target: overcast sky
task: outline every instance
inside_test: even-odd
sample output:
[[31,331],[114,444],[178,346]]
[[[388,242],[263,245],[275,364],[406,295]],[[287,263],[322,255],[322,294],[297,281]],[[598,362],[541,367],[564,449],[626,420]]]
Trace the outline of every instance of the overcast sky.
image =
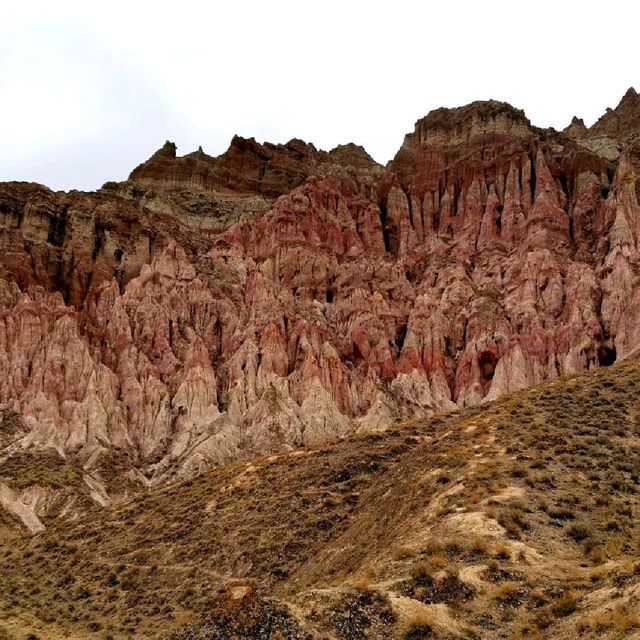
[[281,143],[297,136],[325,149],[351,141],[362,145],[383,164],[393,156],[416,120],[438,106],[458,106],[477,99],[496,98],[523,109],[535,125],[564,128],[575,113],[591,125],[609,106],[614,108],[629,85],[640,89],[639,11],[634,0],[598,2],[538,1],[444,1],[436,2],[324,0],[320,2],[257,0],[144,2],[136,1],[24,1],[3,3],[0,19],[0,180],[38,181],[57,189],[95,189],[108,180],[120,180],[168,139],[176,142],[180,156],[200,146],[213,156],[225,151],[233,134]]

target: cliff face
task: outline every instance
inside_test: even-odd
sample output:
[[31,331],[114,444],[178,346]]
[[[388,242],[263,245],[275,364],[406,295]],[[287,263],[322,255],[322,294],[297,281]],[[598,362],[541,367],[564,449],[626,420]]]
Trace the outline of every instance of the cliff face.
[[167,141],[165,145],[132,172],[128,181],[123,184],[107,183],[102,189],[136,201],[153,211],[167,213],[193,228],[220,231],[246,216],[262,214],[271,209],[276,199],[303,184],[310,175],[324,177],[336,174],[352,180],[355,189],[363,193],[371,193],[382,170],[361,147],[351,144],[341,145],[329,152],[317,150],[313,145],[294,139],[283,145],[259,144],[252,138],[248,140],[235,135],[228,150],[217,158],[208,155],[200,149],[182,157],[177,157],[175,144]]
[[640,290],[638,274],[640,227],[640,103],[631,89],[619,105],[589,129],[576,120],[562,133],[533,127],[522,112],[495,100],[435,111],[418,122],[385,170],[359,147],[349,144],[326,153],[296,139],[282,146],[235,138],[228,151],[216,159],[200,151],[179,158],[170,142],[134,171],[126,183],[107,183],[98,193],[55,193],[36,184],[0,184],[0,363],[6,374],[0,381],[0,404],[22,415],[27,432],[2,441],[2,459],[27,446],[50,446],[81,461],[94,494],[106,501],[114,495],[100,471],[101,459],[116,452],[126,463],[123,468],[136,483],[152,483],[245,456],[319,442],[359,430],[377,429],[414,416],[475,404],[544,380],[615,362],[635,349],[640,341]]

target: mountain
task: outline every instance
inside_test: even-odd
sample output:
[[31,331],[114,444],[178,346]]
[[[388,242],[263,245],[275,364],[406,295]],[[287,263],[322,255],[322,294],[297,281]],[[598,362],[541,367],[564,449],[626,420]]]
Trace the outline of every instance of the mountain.
[[83,519],[60,521],[34,535],[15,538],[0,547],[0,638],[135,638],[219,640],[272,638],[354,640],[358,639],[497,638],[604,639],[637,638],[640,631],[640,493],[640,355],[634,354],[612,367],[551,381],[492,402],[400,425],[378,433],[355,435],[337,442],[235,463],[147,493],[144,497],[109,507],[93,507]]
[[522,111],[497,101],[476,102],[457,109],[436,109],[417,122],[388,166],[382,168],[361,147],[350,143],[325,152],[297,139],[279,145],[235,137],[226,153],[214,158],[201,149],[180,158],[169,141],[121,183],[108,182],[96,193],[54,192],[38,184],[0,183],[0,365],[7,374],[0,379],[0,502],[7,517],[6,536],[24,527],[36,532],[60,519],[80,517],[94,504],[107,505],[132,498],[142,492],[234,461],[293,450],[493,400],[505,394],[625,359],[640,343],[639,235],[640,231],[640,100],[633,89],[589,130],[576,119],[562,132],[534,127]]

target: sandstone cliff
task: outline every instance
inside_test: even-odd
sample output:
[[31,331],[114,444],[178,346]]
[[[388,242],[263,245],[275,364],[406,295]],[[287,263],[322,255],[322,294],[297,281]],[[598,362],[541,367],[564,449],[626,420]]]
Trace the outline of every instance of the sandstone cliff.
[[[640,99],[633,89],[589,130],[577,118],[563,133],[533,127],[522,111],[492,100],[456,109],[438,109],[419,121],[387,168],[377,165],[360,146],[346,145],[325,153],[297,139],[280,146],[235,137],[228,151],[216,159],[199,150],[180,158],[168,142],[123,183],[108,183],[97,193],[54,193],[39,184],[0,183],[0,364],[0,403],[4,411],[21,415],[25,428],[1,440],[0,461],[26,450],[50,447],[80,466],[93,499],[105,503],[140,487],[246,456],[306,445],[496,398],[500,394],[625,358],[640,342],[639,240],[640,236]],[[113,486],[113,459],[126,482]]]

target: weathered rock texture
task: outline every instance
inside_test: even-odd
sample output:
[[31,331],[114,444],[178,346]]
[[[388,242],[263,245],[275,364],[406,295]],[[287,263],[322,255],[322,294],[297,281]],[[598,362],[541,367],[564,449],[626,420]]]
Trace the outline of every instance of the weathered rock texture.
[[151,484],[240,457],[315,443],[358,430],[376,429],[416,416],[481,402],[535,383],[614,362],[633,351],[640,341],[640,100],[633,89],[589,130],[576,118],[563,133],[533,127],[522,111],[495,100],[430,112],[407,137],[396,156],[384,170],[359,147],[348,144],[326,153],[296,139],[282,146],[235,138],[225,154],[215,159],[200,150],[180,158],[170,142],[133,171],[127,183],[108,183],[97,193],[54,193],[38,184],[0,184],[0,368],[0,404],[22,415],[27,432],[0,440],[4,459],[26,446],[47,445],[82,462],[94,497],[113,498],[99,460],[117,453],[132,481]]

